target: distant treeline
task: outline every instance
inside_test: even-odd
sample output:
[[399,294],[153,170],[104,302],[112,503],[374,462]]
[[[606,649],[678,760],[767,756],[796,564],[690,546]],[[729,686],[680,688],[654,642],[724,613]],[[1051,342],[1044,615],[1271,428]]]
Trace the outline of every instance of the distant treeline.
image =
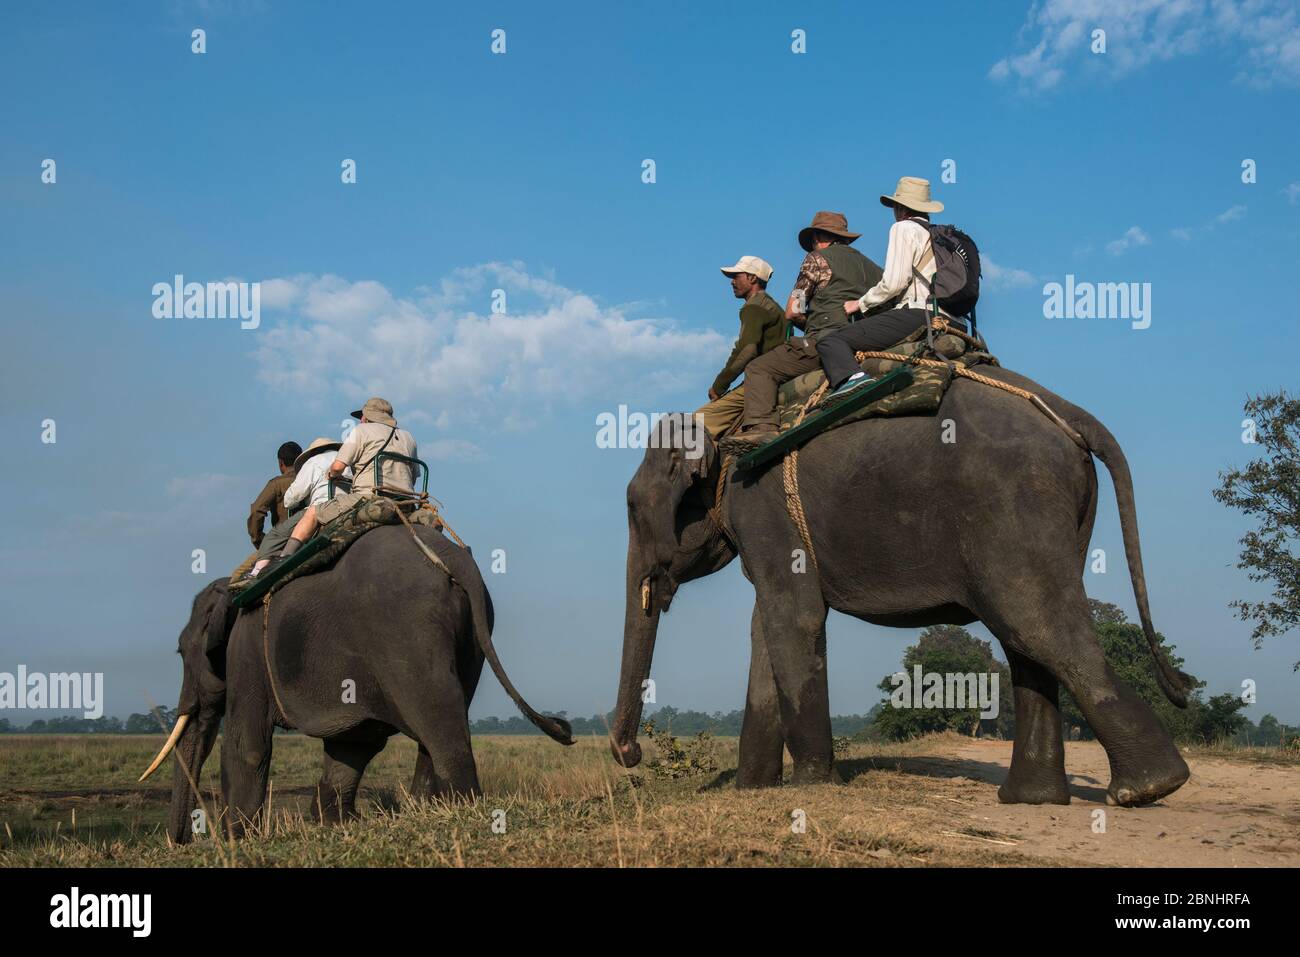
[[[154,714],[132,714],[125,720],[107,716],[96,719],[65,717],[37,719],[25,726],[17,726],[0,717],[0,734],[164,734]],[[743,710],[709,713],[664,706],[645,714],[659,727],[675,735],[693,735],[706,731],[718,736],[739,736],[743,717]],[[1246,746],[1275,746],[1300,738],[1300,727],[1282,724],[1272,714],[1263,716],[1258,725],[1243,716],[1236,716],[1243,724],[1234,734],[1222,736],[1231,743]],[[896,737],[886,723],[876,721],[884,708],[878,705],[865,715],[838,715],[831,718],[832,732],[837,737]],[[517,715],[503,719],[493,716],[470,722],[473,735],[529,735],[542,733],[525,718]],[[613,715],[570,718],[563,712],[557,713],[571,722],[575,737],[605,737]],[[170,730],[176,719],[175,710],[159,709],[165,728]]]
[[[963,707],[922,707],[894,701],[895,676],[884,676],[877,686],[883,697],[866,714],[836,715],[831,720],[833,736],[861,739],[901,740],[943,731],[1005,739],[1015,737],[1015,717],[1009,668],[994,657],[992,646],[959,626],[941,625],[928,627],[904,653],[902,675],[989,675],[988,690],[992,694],[992,675],[998,678],[996,715],[985,718],[974,702],[961,702]],[[1160,691],[1143,627],[1129,622],[1118,606],[1090,599],[1094,630],[1107,659],[1120,678],[1154,709],[1175,740],[1184,743],[1228,743],[1246,746],[1298,746],[1300,727],[1288,726],[1266,713],[1257,725],[1240,712],[1247,706],[1243,696],[1231,692],[1204,697],[1205,682],[1196,681],[1184,710],[1174,707]],[[165,708],[155,714],[132,714],[124,721],[115,717],[38,719],[23,727],[13,726],[8,719],[0,718],[0,733],[55,734],[156,734],[171,729],[176,719],[175,710]],[[644,714],[661,730],[675,736],[692,736],[705,731],[718,736],[739,736],[743,718],[743,710],[709,713],[664,706]],[[542,733],[522,716],[492,717],[471,721],[470,732],[477,735],[529,735]],[[1089,723],[1064,688],[1059,699],[1064,737],[1093,739]],[[611,715],[570,718],[564,711],[557,714],[569,720],[575,736],[604,738],[613,720]],[[1156,638],[1175,669],[1185,664],[1172,645],[1158,632]]]
[[[653,719],[656,725],[676,735],[692,735],[707,731],[718,736],[739,736],[744,710],[707,713],[702,711],[682,710],[666,705],[644,714],[645,719]],[[490,717],[471,722],[471,733],[478,735],[513,735],[542,733],[525,718],[517,715],[504,719]],[[613,715],[571,718],[563,711],[557,714],[569,720],[575,736],[591,736],[606,737],[613,720]],[[872,715],[838,715],[831,718],[833,735],[850,736],[865,730],[873,721]]]

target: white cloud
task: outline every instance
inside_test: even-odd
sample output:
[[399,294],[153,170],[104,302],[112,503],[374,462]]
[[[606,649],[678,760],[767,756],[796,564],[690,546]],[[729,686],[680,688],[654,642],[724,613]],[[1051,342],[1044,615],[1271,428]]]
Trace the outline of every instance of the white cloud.
[[1285,187],[1284,192],[1290,204],[1295,205],[1300,199],[1300,182],[1292,182]]
[[1215,217],[1214,222],[1217,224],[1222,224],[1234,221],[1240,219],[1245,214],[1247,207],[1239,204],[1231,207]]
[[1149,245],[1150,241],[1149,236],[1137,225],[1131,227],[1118,239],[1106,243],[1106,252],[1116,256],[1120,255],[1132,247]]
[[1217,226],[1227,224],[1242,219],[1247,211],[1248,207],[1242,204],[1237,204],[1230,207],[1201,226],[1197,227],[1179,227],[1171,230],[1171,236],[1183,242],[1191,241],[1198,233],[1212,232]]
[[[1193,54],[1215,47],[1227,47],[1242,63],[1235,79],[1252,86],[1293,85],[1300,83],[1300,17],[1292,0],[1047,0],[1032,6],[1020,34],[1032,45],[1027,51],[1002,58],[991,67],[989,77],[996,81],[1017,80],[1023,87],[1047,91],[1057,87],[1068,72],[1101,72],[1119,78],[1151,64]],[[1092,53],[1092,33],[1096,28],[1106,31],[1106,52]]]
[[[667,319],[631,318],[624,307],[602,306],[591,297],[528,272],[522,264],[494,262],[457,270],[434,285],[401,297],[374,280],[350,281],[334,275],[301,275],[263,281],[264,332],[255,355],[260,378],[273,389],[319,405],[325,400],[355,402],[357,396],[382,395],[394,403],[399,420],[431,421],[444,430],[476,423],[505,428],[525,426],[544,416],[551,406],[607,396],[610,403],[647,400],[648,396],[706,381],[725,357],[728,340],[715,331],[690,331]],[[492,313],[494,289],[505,291],[505,313]],[[458,454],[471,451],[465,447],[441,446]]]
[[993,261],[987,254],[981,254],[981,261],[982,281],[987,288],[1000,289],[1026,287],[1035,284],[1035,277],[1025,270],[1001,266]]

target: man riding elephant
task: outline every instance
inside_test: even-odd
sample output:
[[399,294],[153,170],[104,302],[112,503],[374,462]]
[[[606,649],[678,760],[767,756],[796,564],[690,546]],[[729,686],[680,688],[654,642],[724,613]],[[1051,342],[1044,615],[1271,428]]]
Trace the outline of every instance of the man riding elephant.
[[842,303],[860,297],[881,280],[882,268],[849,245],[861,235],[848,230],[846,217],[842,213],[822,211],[798,235],[799,244],[807,253],[786,306],[786,317],[805,334],[792,338],[750,363],[746,370],[745,404],[741,431],[722,441],[724,452],[741,455],[778,435],[777,392],[781,383],[822,367],[816,346],[826,336],[847,325],[848,319]]
[[695,412],[712,438],[718,438],[732,427],[743,413],[745,385],[731,388],[732,382],[745,371],[752,362],[781,344],[785,336],[786,320],[781,307],[766,291],[773,269],[766,261],[754,256],[742,256],[735,265],[721,268],[722,274],[728,277],[734,297],[745,301],[740,310],[740,331],[729,358],[708,391],[710,402]]
[[[329,481],[338,481],[349,468],[352,473],[352,490],[308,507],[296,526],[282,553],[287,558],[313,536],[320,524],[327,524],[377,493],[374,462],[382,452],[417,459],[417,446],[413,435],[398,427],[391,404],[383,398],[375,397],[367,400],[362,409],[351,414],[360,421],[341,445],[327,473]],[[384,490],[412,493],[416,466],[391,458],[380,461],[378,466]]]

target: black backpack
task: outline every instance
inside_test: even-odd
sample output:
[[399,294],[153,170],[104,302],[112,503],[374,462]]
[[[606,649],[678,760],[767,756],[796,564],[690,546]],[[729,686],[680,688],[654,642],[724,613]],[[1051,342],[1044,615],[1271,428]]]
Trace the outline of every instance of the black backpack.
[[955,317],[971,316],[973,328],[974,309],[978,299],[981,268],[978,248],[969,235],[952,225],[931,223],[914,217],[912,221],[924,226],[929,233],[936,270],[930,287],[931,295],[943,310]]

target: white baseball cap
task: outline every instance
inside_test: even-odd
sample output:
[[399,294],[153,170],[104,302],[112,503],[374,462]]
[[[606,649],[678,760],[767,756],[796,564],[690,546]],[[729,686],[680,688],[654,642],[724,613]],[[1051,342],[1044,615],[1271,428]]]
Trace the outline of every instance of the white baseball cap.
[[725,275],[731,276],[741,273],[746,273],[754,275],[760,280],[767,282],[770,278],[773,271],[771,266],[766,261],[754,256],[742,256],[735,265],[721,268],[721,272]]

